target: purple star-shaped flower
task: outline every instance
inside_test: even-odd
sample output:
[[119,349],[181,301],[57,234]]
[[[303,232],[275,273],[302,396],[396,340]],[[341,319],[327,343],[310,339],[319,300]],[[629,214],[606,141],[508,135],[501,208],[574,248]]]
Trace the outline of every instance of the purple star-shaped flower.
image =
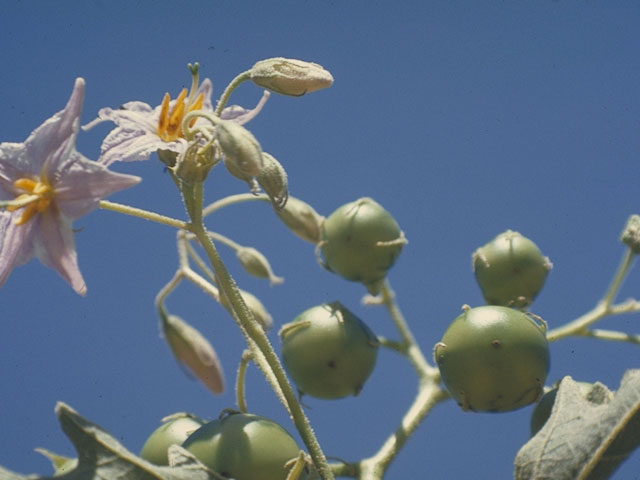
[[[211,98],[213,88],[210,79],[205,79],[195,92],[187,96],[186,88],[181,92],[177,99],[170,101],[167,93],[162,104],[155,107],[140,101],[127,102],[118,109],[104,108],[98,112],[98,117],[82,128],[86,130],[105,121],[112,121],[118,126],[110,132],[102,143],[99,162],[107,166],[118,161],[130,161],[147,160],[154,151],[166,150],[180,154],[187,149],[188,142],[182,135],[180,126],[184,115],[191,111],[202,110],[213,113]],[[246,109],[237,105],[229,106],[222,111],[221,118],[241,124],[247,123],[259,113],[269,97],[269,92],[265,91],[259,103],[252,109]]]
[[76,151],[75,144],[83,102],[85,82],[82,78],[78,78],[66,107],[39,126],[23,143],[0,143],[0,201],[6,209],[0,209],[0,286],[4,284],[14,268],[37,256],[44,265],[55,269],[80,296],[86,294],[86,286],[78,266],[72,225],[72,221],[87,214],[97,208],[101,199],[114,192],[133,186],[140,181],[139,177],[111,172],[103,165],[88,159]]

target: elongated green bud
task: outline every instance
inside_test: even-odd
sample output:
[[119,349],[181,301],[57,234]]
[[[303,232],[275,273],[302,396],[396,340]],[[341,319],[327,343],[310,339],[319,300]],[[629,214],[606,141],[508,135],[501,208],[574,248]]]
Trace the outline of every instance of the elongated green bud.
[[[252,313],[254,317],[261,325],[264,331],[266,332],[273,326],[273,319],[272,317],[259,299],[250,292],[240,289],[240,293],[247,307]],[[226,297],[221,292],[220,297],[220,302],[223,307],[230,311],[231,307]]]
[[216,131],[217,139],[224,156],[224,162],[231,174],[246,181],[248,178],[257,176],[263,167],[262,152],[260,145],[256,138],[246,129],[240,125],[232,121],[222,121],[216,125]]
[[301,96],[307,93],[326,88],[332,85],[334,80],[331,73],[318,64],[295,59],[276,57],[257,62],[250,71],[249,76],[252,81],[259,86],[283,95],[296,96]]
[[631,215],[628,220],[624,230],[621,236],[621,241],[627,245],[633,252],[635,254],[640,253],[640,215]]
[[272,285],[282,283],[284,279],[275,275],[272,270],[268,260],[263,254],[253,247],[241,247],[236,252],[237,257],[245,270],[250,274],[259,278],[268,278]]
[[275,210],[278,216],[291,231],[304,240],[317,244],[320,239],[321,233],[321,226],[324,218],[320,215],[307,203],[295,197],[290,197],[282,210]]
[[174,315],[162,315],[162,328],[164,336],[176,359],[182,364],[211,391],[216,394],[224,392],[224,376],[221,364],[215,351],[209,342],[204,338],[200,332],[180,318]]
[[288,199],[288,184],[286,172],[278,160],[268,153],[262,152],[263,163],[263,167],[257,178],[258,183],[269,197],[272,205],[277,210],[282,210],[286,204]]

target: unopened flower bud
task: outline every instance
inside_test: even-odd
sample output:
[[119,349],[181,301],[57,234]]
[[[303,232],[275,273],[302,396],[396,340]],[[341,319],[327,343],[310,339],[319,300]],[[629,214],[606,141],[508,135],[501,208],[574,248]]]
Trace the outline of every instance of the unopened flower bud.
[[211,391],[216,394],[224,392],[224,376],[221,364],[215,351],[209,342],[204,338],[200,332],[175,315],[162,315],[162,327],[163,333],[176,359],[182,364]]
[[256,138],[246,129],[235,122],[221,120],[216,127],[216,131],[217,139],[224,156],[224,162],[231,174],[246,181],[248,178],[257,176],[261,171],[263,164],[261,148]]
[[631,215],[628,220],[624,230],[621,236],[621,241],[627,245],[635,254],[640,254],[640,215]]
[[263,160],[263,167],[260,173],[257,177],[257,181],[265,192],[269,197],[273,206],[276,210],[280,210],[286,205],[288,198],[288,184],[286,172],[280,163],[270,154],[263,152],[262,156]]
[[[258,298],[250,292],[240,289],[240,293],[247,307],[252,313],[254,317],[261,325],[264,331],[267,332],[272,327],[273,323],[272,317]],[[231,310],[231,307],[226,297],[222,293],[220,296],[220,302],[227,310]]]
[[267,259],[263,254],[253,247],[241,247],[235,252],[244,269],[251,275],[261,278],[268,278],[272,285],[282,283],[285,279],[275,276]]
[[320,215],[307,203],[295,197],[290,197],[282,210],[275,210],[278,216],[291,231],[304,240],[317,244],[320,239],[321,231],[321,226],[324,218]]
[[325,70],[321,65],[300,60],[278,57],[259,61],[250,70],[249,76],[252,81],[259,86],[281,94],[293,96],[301,96],[307,93],[326,88],[332,85],[334,79],[329,71]]

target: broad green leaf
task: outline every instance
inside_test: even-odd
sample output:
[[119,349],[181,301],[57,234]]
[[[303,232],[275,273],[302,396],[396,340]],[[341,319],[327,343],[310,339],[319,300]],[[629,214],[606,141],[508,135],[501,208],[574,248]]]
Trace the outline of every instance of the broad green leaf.
[[74,445],[78,453],[78,464],[74,469],[54,477],[46,477],[34,475],[25,476],[13,473],[0,467],[0,480],[148,480],[218,480],[222,478],[197,461],[190,453],[175,444],[169,448],[169,457],[173,467],[162,467],[151,464],[130,452],[115,439],[99,426],[85,419],[64,403],[57,403],[56,412],[63,430]]
[[565,377],[561,382],[551,415],[543,428],[519,450],[515,460],[515,479],[520,480],[576,480],[598,480],[608,478],[640,443],[640,370],[629,370],[624,374],[619,390],[611,397],[607,395],[596,398],[584,398],[577,383],[569,377]]

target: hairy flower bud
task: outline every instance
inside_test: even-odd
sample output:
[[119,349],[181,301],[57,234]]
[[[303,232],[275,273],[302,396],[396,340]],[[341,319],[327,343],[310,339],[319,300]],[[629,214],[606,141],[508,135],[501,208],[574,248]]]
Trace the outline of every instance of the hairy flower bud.
[[300,60],[279,57],[258,61],[249,72],[249,77],[256,85],[281,94],[300,97],[306,93],[326,88],[332,85],[333,81],[332,75],[320,65]]
[[282,210],[286,204],[288,199],[288,184],[286,172],[280,163],[270,154],[262,152],[263,163],[263,167],[257,178],[258,183],[269,197],[273,206],[277,210]]
[[222,121],[216,125],[216,131],[217,139],[224,156],[224,161],[227,168],[231,174],[246,181],[249,178],[257,176],[263,167],[262,152],[261,148],[256,138],[246,129],[240,125],[232,121]]
[[241,247],[236,252],[237,257],[245,270],[252,275],[261,278],[268,278],[272,285],[282,283],[285,279],[275,276],[266,257],[256,249],[252,247]]
[[275,210],[278,216],[291,231],[304,240],[317,244],[320,239],[321,233],[321,226],[324,218],[320,215],[307,203],[295,197],[290,197],[282,210]]
[[[258,298],[250,292],[240,289],[240,293],[247,307],[251,312],[256,320],[260,323],[264,331],[267,332],[272,327],[273,323],[272,317]],[[226,297],[222,294],[220,294],[220,304],[231,312],[231,306]]]
[[217,395],[224,391],[224,377],[222,366],[214,349],[201,333],[176,315],[162,315],[162,331],[176,359],[183,365],[210,390]]
[[626,223],[625,228],[621,236],[621,241],[627,245],[635,254],[640,254],[640,215],[631,215]]

